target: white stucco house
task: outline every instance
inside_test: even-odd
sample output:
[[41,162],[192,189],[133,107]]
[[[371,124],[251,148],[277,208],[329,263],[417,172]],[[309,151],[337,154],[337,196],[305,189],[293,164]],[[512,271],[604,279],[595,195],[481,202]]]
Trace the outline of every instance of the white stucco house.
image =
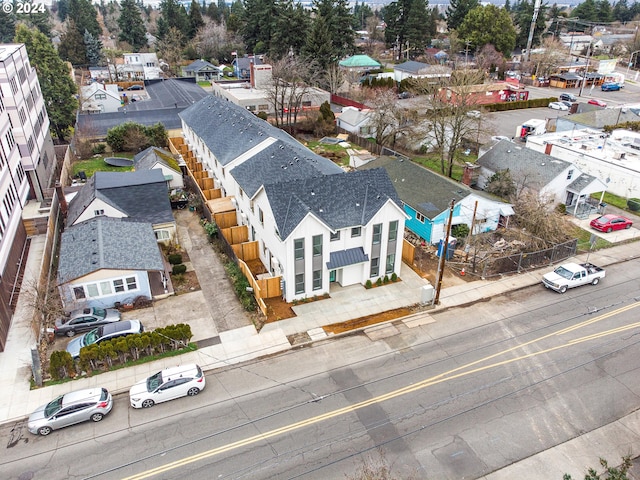
[[369,136],[374,133],[370,124],[371,118],[371,110],[367,109],[362,109],[350,106],[342,107],[342,112],[336,116],[336,124],[339,128],[351,133],[361,136]]
[[122,101],[116,84],[104,84],[94,81],[91,85],[83,87],[81,91],[81,107],[82,113],[112,113],[117,112],[122,105]]
[[400,272],[405,213],[387,174],[383,169],[346,173],[331,161],[315,154],[284,132],[261,120],[246,110],[212,95],[180,113],[185,140],[224,196],[233,197],[238,223],[248,227],[250,241],[258,241],[261,260],[270,276],[282,276],[284,299],[290,301],[330,293],[332,284],[348,285],[361,284]]
[[140,171],[157,169],[161,171],[167,184],[168,190],[177,189],[183,189],[184,183],[180,163],[185,161],[175,159],[171,153],[164,149],[156,147],[150,147],[134,156],[134,167],[136,171]]

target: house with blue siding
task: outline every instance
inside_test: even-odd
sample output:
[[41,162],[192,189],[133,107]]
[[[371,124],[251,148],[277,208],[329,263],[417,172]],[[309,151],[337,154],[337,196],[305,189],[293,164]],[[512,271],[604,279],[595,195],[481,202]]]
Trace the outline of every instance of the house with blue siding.
[[450,202],[454,200],[452,226],[464,224],[475,234],[496,230],[500,226],[506,226],[509,217],[514,214],[512,206],[482,192],[476,191],[465,185],[431,171],[411,161],[390,157],[379,157],[358,169],[384,168],[387,173],[402,202],[404,211],[409,216],[404,225],[416,235],[431,244],[436,244],[444,237],[449,215]]

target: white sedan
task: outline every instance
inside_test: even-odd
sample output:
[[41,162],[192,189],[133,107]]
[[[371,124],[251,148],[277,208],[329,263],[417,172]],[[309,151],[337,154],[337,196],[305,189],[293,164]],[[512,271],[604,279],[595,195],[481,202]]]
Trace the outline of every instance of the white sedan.
[[205,388],[206,380],[201,368],[195,364],[189,364],[165,369],[140,382],[132,386],[130,390],[130,403],[133,408],[148,408],[153,406],[153,405],[185,396],[196,396]]
[[569,110],[569,107],[563,103],[559,102],[553,102],[549,103],[548,107],[555,110],[560,110],[565,111]]

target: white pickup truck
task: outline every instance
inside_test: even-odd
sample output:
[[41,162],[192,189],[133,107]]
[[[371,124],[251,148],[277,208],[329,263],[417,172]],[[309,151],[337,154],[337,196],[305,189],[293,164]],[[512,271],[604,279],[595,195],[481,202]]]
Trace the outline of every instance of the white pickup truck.
[[543,277],[543,283],[546,288],[552,289],[560,293],[564,293],[567,289],[572,288],[586,284],[590,284],[597,285],[601,279],[605,277],[605,270],[590,263],[579,264],[575,263],[567,263],[558,267],[552,272],[546,273]]

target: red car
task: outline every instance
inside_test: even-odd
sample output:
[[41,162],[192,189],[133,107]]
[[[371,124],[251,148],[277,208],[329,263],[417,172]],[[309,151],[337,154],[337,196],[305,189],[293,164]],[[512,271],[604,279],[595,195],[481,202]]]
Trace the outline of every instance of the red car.
[[607,105],[607,103],[598,99],[590,99],[588,102],[588,104],[590,104],[602,107],[606,107]]
[[603,215],[591,221],[590,224],[591,227],[602,232],[606,232],[608,233],[615,230],[629,229],[632,225],[633,222],[629,219],[625,217],[611,214],[606,214],[608,215]]

